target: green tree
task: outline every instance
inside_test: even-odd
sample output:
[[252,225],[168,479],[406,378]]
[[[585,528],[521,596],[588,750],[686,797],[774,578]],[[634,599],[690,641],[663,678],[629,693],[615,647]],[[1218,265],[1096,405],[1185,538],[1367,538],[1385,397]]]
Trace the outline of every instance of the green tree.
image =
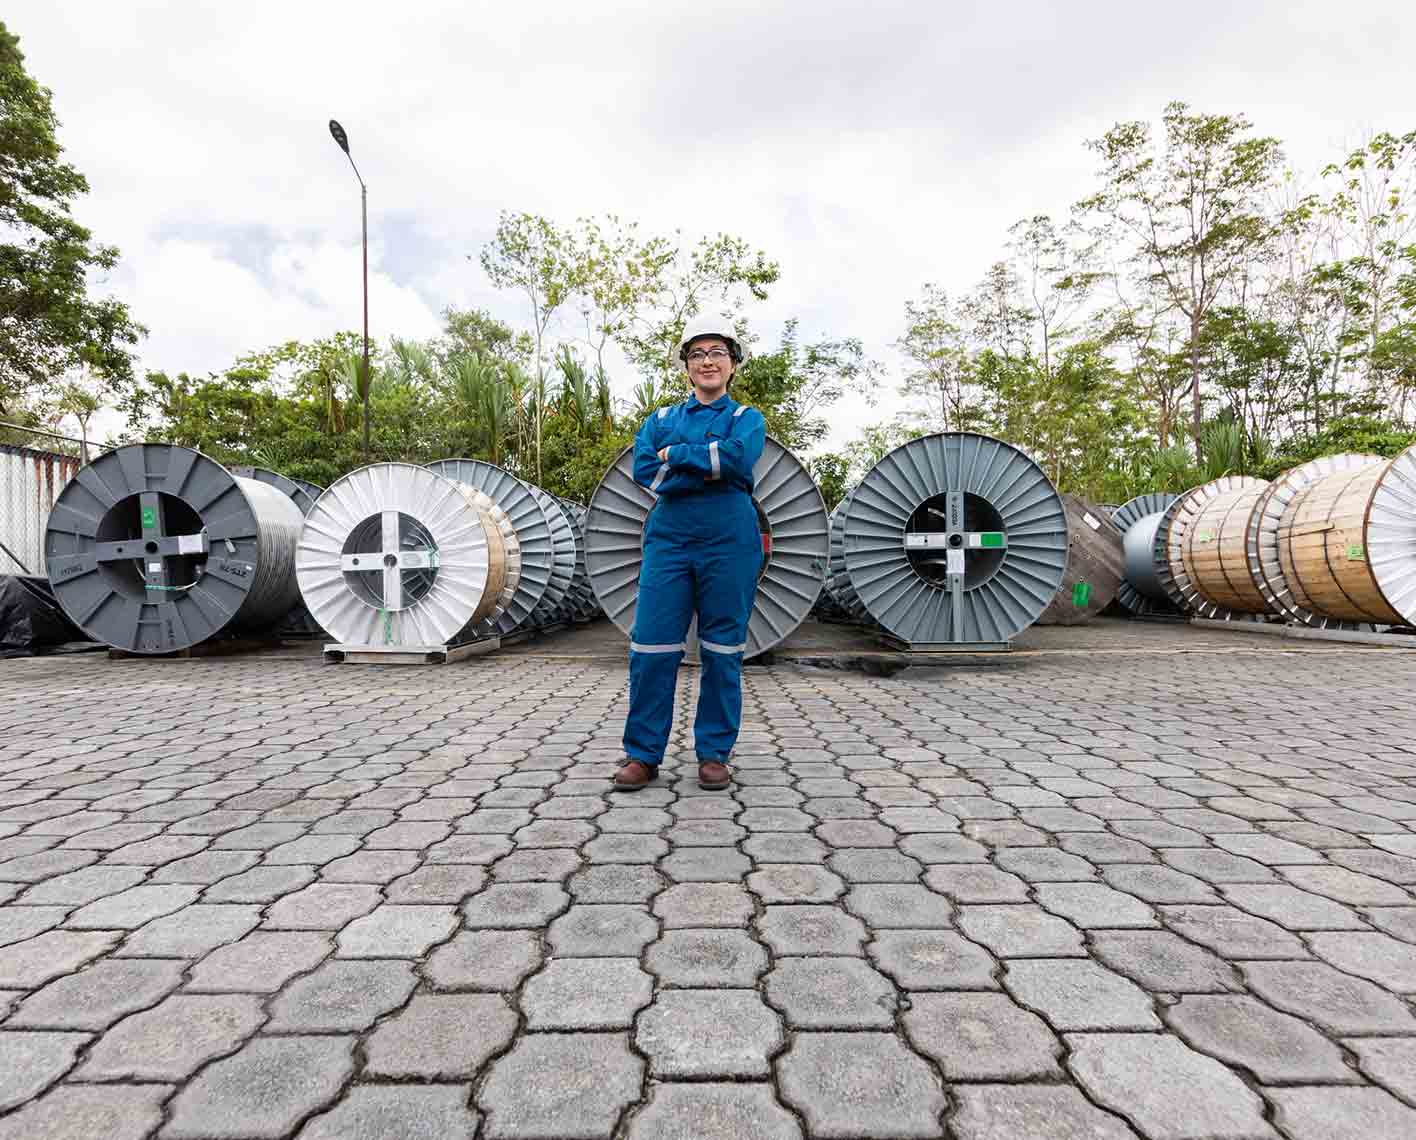
[[1158,151],[1148,122],[1121,122],[1087,145],[1101,156],[1103,188],[1078,204],[1079,211],[1102,218],[1112,235],[1129,243],[1129,256],[1144,278],[1187,321],[1192,435],[1198,453],[1204,416],[1201,362],[1203,325],[1212,310],[1273,236],[1274,225],[1264,214],[1262,199],[1283,156],[1277,139],[1254,136],[1245,116],[1193,113],[1185,103],[1172,102],[1163,114],[1164,146]]
[[90,297],[90,278],[116,266],[118,250],[94,242],[91,232],[70,216],[74,203],[89,190],[87,182],[75,167],[63,160],[51,94],[27,73],[17,37],[0,21],[0,417],[7,417],[31,395],[47,393],[56,378],[83,365],[108,385],[117,387],[132,383],[133,347],[144,330],[131,319],[127,306],[116,300]]
[[973,360],[960,317],[946,291],[932,283],[925,285],[919,300],[905,302],[906,330],[896,345],[910,364],[899,392],[923,408],[923,423],[939,431],[969,430],[977,426],[981,416],[980,395],[973,369]]
[[833,511],[852,486],[851,473],[851,462],[848,456],[840,453],[828,452],[811,456],[807,462],[808,470],[820,489],[828,511]]

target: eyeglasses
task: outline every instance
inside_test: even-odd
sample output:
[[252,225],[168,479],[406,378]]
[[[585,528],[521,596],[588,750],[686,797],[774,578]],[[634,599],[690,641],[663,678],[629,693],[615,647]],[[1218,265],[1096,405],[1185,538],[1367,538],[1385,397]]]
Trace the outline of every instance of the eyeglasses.
[[686,360],[691,363],[701,363],[706,360],[721,361],[727,360],[731,355],[730,351],[724,348],[716,347],[711,349],[696,349],[689,351],[686,355]]

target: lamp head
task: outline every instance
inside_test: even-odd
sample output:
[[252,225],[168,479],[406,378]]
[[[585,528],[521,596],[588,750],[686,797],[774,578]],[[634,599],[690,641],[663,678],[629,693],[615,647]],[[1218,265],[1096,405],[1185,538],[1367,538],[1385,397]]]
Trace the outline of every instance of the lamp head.
[[331,119],[329,122],[329,130],[332,136],[341,149],[349,156],[350,150],[347,134],[344,129],[337,120]]

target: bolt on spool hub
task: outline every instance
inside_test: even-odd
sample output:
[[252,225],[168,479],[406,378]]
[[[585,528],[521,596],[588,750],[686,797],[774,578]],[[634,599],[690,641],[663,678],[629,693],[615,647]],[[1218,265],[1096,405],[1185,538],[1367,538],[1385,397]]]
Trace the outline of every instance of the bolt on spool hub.
[[[748,626],[746,658],[758,657],[781,643],[805,620],[820,595],[828,550],[827,515],[819,489],[802,463],[787,449],[769,436],[754,470],[754,501],[764,542],[764,561]],[[644,525],[658,498],[633,480],[633,448],[626,448],[612,463],[591,497],[584,523],[587,573],[601,609],[627,637],[635,619]]]
[[80,470],[57,498],[47,523],[45,543],[47,570],[57,600],[71,620],[96,641],[136,654],[161,654],[190,648],[221,633],[265,629],[277,623],[298,601],[293,559],[302,519],[298,507],[276,488],[236,476],[206,455],[174,444],[144,443],[118,447]]
[[1068,543],[1065,507],[1050,480],[1035,462],[1014,446],[976,433],[942,433],[908,441],[882,458],[854,491],[843,529],[843,557],[850,584],[872,618],[892,637],[913,648],[1008,648],[1012,637],[1033,623],[1053,598],[1065,573]]

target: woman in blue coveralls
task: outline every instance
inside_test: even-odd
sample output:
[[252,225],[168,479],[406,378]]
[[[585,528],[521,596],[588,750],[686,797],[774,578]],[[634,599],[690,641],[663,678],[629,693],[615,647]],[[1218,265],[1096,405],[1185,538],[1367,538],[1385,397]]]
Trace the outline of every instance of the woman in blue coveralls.
[[616,789],[639,791],[657,777],[670,735],[677,674],[692,616],[697,615],[701,661],[699,697],[694,727],[699,786],[713,790],[726,789],[732,781],[727,764],[740,728],[742,657],[763,553],[757,513],[752,499],[753,470],[764,446],[765,424],[760,412],[733,401],[726,391],[744,354],[738,339],[721,323],[688,327],[678,350],[693,389],[693,396],[648,418],[635,440],[634,478],[659,497],[645,527],[636,617],[630,644],[630,708],[623,739],[627,760],[614,777]]

